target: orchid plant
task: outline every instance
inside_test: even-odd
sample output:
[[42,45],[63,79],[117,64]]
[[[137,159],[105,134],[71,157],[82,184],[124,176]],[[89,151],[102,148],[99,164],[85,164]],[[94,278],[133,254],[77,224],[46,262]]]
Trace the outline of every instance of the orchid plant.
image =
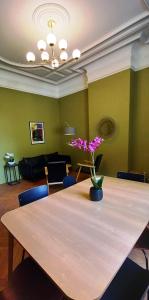
[[6,163],[13,162],[14,162],[14,153],[7,153],[9,152],[5,153],[4,158],[6,162]]
[[95,168],[95,158],[94,156],[96,149],[100,147],[100,146],[103,142],[104,141],[103,138],[99,137],[95,137],[92,141],[88,142],[87,140],[84,140],[80,138],[74,139],[68,144],[73,147],[84,151],[85,152],[89,152],[91,156],[92,164],[93,167],[91,169],[91,180],[94,187],[98,189],[102,189],[102,185],[104,177],[103,175],[97,177],[96,175]]

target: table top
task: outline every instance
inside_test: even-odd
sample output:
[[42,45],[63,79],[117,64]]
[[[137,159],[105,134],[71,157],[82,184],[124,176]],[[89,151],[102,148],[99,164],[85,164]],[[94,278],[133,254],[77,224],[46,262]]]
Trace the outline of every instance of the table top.
[[78,300],[87,300],[100,299],[106,289],[126,258],[149,221],[149,185],[146,183],[134,182],[115,178],[105,177],[103,185],[104,197],[100,202],[93,202],[89,200],[89,189],[91,185],[90,178],[79,183],[45,198],[9,212],[2,216],[2,222],[6,227],[62,290],[68,297]]

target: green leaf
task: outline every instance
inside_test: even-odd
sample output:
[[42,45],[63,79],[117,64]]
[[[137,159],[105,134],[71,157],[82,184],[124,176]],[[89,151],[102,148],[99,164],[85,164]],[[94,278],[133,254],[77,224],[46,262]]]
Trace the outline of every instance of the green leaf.
[[100,177],[98,177],[92,176],[91,179],[92,183],[95,188],[100,189],[102,188],[102,185],[104,177],[102,174]]

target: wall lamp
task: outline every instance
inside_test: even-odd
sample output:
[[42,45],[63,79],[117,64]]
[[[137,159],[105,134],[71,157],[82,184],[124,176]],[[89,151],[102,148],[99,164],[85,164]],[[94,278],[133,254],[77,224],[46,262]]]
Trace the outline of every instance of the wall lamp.
[[75,135],[76,134],[76,130],[73,126],[72,128],[68,123],[64,123],[66,124],[64,128],[64,135]]

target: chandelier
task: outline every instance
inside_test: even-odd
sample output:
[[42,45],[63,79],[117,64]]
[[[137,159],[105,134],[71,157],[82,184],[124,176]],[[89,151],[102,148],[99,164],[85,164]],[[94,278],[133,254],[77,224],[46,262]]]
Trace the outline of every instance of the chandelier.
[[[39,40],[37,43],[37,47],[39,51],[40,49],[41,55],[41,61],[40,65],[43,64],[50,64],[53,69],[56,68],[58,68],[62,63],[66,62],[68,58],[68,54],[66,50],[67,48],[67,40],[63,39],[59,40],[59,43],[58,43],[60,51],[59,57],[56,56],[54,46],[55,48],[56,42],[56,37],[53,32],[53,28],[55,25],[55,21],[52,19],[51,18],[48,22],[48,26],[50,31],[47,37],[47,43],[46,45],[46,42],[43,40]],[[31,63],[35,62],[35,54],[32,52],[28,52],[26,55],[26,57],[27,61]],[[72,60],[76,60],[80,58],[80,50],[76,49],[72,51]],[[51,56],[46,50],[47,44],[49,46],[51,51]]]

